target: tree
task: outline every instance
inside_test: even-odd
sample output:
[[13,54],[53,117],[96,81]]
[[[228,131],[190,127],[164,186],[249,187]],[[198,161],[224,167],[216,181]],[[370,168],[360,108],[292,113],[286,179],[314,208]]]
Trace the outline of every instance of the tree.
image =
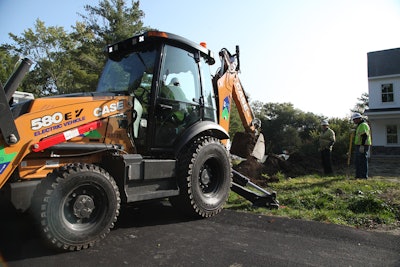
[[131,6],[128,7],[125,0],[102,0],[95,6],[86,5],[84,10],[88,13],[87,15],[81,14],[80,15],[83,19],[88,31],[93,33],[98,45],[102,49],[107,45],[133,36],[134,35],[138,34],[150,29],[150,28],[143,26],[142,20],[144,17],[144,12],[139,8],[140,2],[131,0]]
[[[25,80],[24,85],[24,90],[31,92],[38,96],[49,95],[56,93],[67,93],[70,87],[70,78],[71,60],[68,56],[68,51],[74,49],[74,44],[70,37],[66,32],[63,27],[46,27],[45,23],[38,19],[35,24],[34,29],[28,28],[20,37],[12,33],[9,34],[15,44],[7,46],[15,55],[28,56],[36,63],[32,71]],[[64,90],[59,88],[65,88]]]
[[5,47],[0,47],[0,81],[3,86],[4,86],[8,79],[10,77],[18,62],[19,58],[18,56],[12,56]]
[[320,117],[317,116],[311,113],[305,113],[300,110],[294,108],[293,104],[289,103],[265,103],[261,113],[263,116],[261,117],[263,132],[266,138],[267,147],[270,152],[281,153],[283,149],[292,152],[298,151],[303,143],[308,142],[312,139],[310,133],[314,130],[318,128]]
[[[149,27],[144,27],[143,22],[144,12],[139,8],[140,2],[132,0],[130,6],[127,5],[125,0],[102,0],[95,6],[85,5],[85,10],[88,14],[79,14],[83,20],[82,22],[77,22],[74,28],[72,35],[78,47],[72,54],[73,58],[87,71],[90,79],[85,78],[90,88],[95,88],[99,75],[104,65],[106,59],[103,55],[104,48],[109,44],[131,37],[150,29]],[[81,73],[77,71],[74,76],[79,78]]]
[[369,97],[368,93],[364,93],[366,92],[362,93],[361,97],[357,98],[358,102],[356,103],[354,108],[350,110],[352,111],[350,112],[357,112],[361,114],[363,114],[364,113],[367,108],[368,110],[369,104]]
[[32,71],[28,74],[23,83],[24,90],[33,93],[37,96],[42,96],[95,90],[98,78],[105,61],[103,50],[107,44],[132,36],[145,30],[142,20],[144,13],[139,8],[139,1],[132,1],[129,8],[124,0],[101,0],[98,6],[94,7],[88,5],[84,6],[89,15],[81,15],[84,20],[83,22],[76,22],[72,33],[67,33],[63,27],[47,27],[43,21],[37,20],[33,29],[29,28],[20,36],[9,33],[15,44],[7,44],[3,47],[7,49],[14,55],[21,56],[28,56],[36,63]]
[[341,119],[342,118],[332,118],[329,120],[330,126],[330,128],[335,131],[336,136],[336,140],[335,144],[333,148],[332,155],[333,160],[337,163],[344,163],[348,152],[351,133],[352,127],[353,129],[353,124],[349,119],[345,118]]
[[234,136],[236,132],[242,132],[244,131],[244,127],[241,121],[240,116],[235,103],[232,100],[232,104],[230,112],[229,130],[229,134],[232,138]]

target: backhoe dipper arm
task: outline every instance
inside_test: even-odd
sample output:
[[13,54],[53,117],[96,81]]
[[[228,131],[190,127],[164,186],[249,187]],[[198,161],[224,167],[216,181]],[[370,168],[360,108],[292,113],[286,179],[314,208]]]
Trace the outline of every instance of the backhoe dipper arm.
[[255,132],[257,135],[257,129],[261,128],[261,123],[259,119],[256,119],[250,106],[247,95],[246,95],[242,85],[238,76],[239,70],[239,49],[237,45],[235,55],[231,55],[227,49],[222,49],[219,53],[221,61],[221,67],[219,71],[219,75],[220,77],[217,82],[219,101],[219,106],[222,111],[220,114],[219,121],[222,127],[229,132],[229,117],[231,105],[231,98],[233,98],[239,113],[241,120],[246,132]]
[[[238,75],[240,70],[239,51],[239,47],[236,45],[236,55],[231,55],[227,49],[222,49],[219,54],[221,61],[221,67],[218,74],[217,86],[219,102],[219,124],[229,132],[229,124],[231,104],[231,98],[235,103],[242,123],[247,134],[240,133],[236,133],[230,149],[231,153],[244,158],[251,156],[259,160],[263,160],[265,152],[264,137],[260,131],[261,127],[261,121],[255,117],[252,110]],[[252,202],[256,206],[275,208],[279,208],[279,203],[276,199],[276,192],[269,192],[262,188],[251,182],[249,178],[238,172],[233,169],[233,177],[232,190],[246,199]],[[251,187],[252,190],[245,188],[246,186]]]

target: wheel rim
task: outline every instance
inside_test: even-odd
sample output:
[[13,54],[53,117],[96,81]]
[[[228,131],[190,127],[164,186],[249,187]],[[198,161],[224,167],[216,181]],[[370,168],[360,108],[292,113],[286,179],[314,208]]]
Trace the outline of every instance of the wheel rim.
[[93,184],[84,184],[73,189],[65,198],[62,204],[62,209],[60,209],[62,220],[67,228],[77,231],[86,231],[96,227],[96,224],[102,221],[101,217],[104,217],[108,208],[107,201],[107,195],[101,187]]
[[223,171],[219,168],[218,167],[219,165],[217,160],[213,158],[211,158],[206,161],[202,166],[199,173],[199,186],[205,198],[206,197],[212,197],[216,195],[218,193],[221,186],[221,176],[223,175]]

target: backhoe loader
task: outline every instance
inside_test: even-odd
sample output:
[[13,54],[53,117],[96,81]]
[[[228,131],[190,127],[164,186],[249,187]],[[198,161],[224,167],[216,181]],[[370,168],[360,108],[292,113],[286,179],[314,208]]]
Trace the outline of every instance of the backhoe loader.
[[[238,78],[238,48],[236,55],[232,55],[225,49],[220,51],[221,67],[215,76],[210,75],[209,66],[216,63],[212,52],[203,46],[176,35],[158,31],[150,31],[105,47],[105,53],[108,58],[95,91],[39,98],[12,104],[11,98],[33,62],[25,58],[4,86],[0,85],[0,195],[20,211],[29,211],[37,222],[45,241],[55,248],[61,250],[78,250],[90,247],[106,236],[116,221],[122,205],[150,200],[169,199],[172,204],[190,216],[201,218],[213,216],[221,211],[228,197],[231,188],[255,204],[272,207],[279,206],[275,195],[251,183],[247,177],[233,171],[228,147],[230,106],[233,98],[239,109],[246,131],[259,137],[259,122],[254,117]],[[262,140],[257,143],[253,156],[264,155]],[[247,185],[260,189],[261,193],[246,189]]]

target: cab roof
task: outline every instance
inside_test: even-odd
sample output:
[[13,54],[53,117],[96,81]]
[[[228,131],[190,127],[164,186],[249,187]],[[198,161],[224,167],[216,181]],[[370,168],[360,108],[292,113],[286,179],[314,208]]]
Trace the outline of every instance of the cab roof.
[[206,60],[209,65],[214,65],[215,61],[212,51],[206,48],[201,45],[187,39],[178,35],[166,32],[160,31],[147,31],[147,32],[132,37],[127,39],[107,46],[105,51],[109,57],[117,56],[126,53],[127,51],[131,51],[135,50],[135,47],[139,47],[141,44],[145,44],[149,42],[156,42],[174,44],[178,46],[189,48],[191,50],[195,50],[199,51]]

